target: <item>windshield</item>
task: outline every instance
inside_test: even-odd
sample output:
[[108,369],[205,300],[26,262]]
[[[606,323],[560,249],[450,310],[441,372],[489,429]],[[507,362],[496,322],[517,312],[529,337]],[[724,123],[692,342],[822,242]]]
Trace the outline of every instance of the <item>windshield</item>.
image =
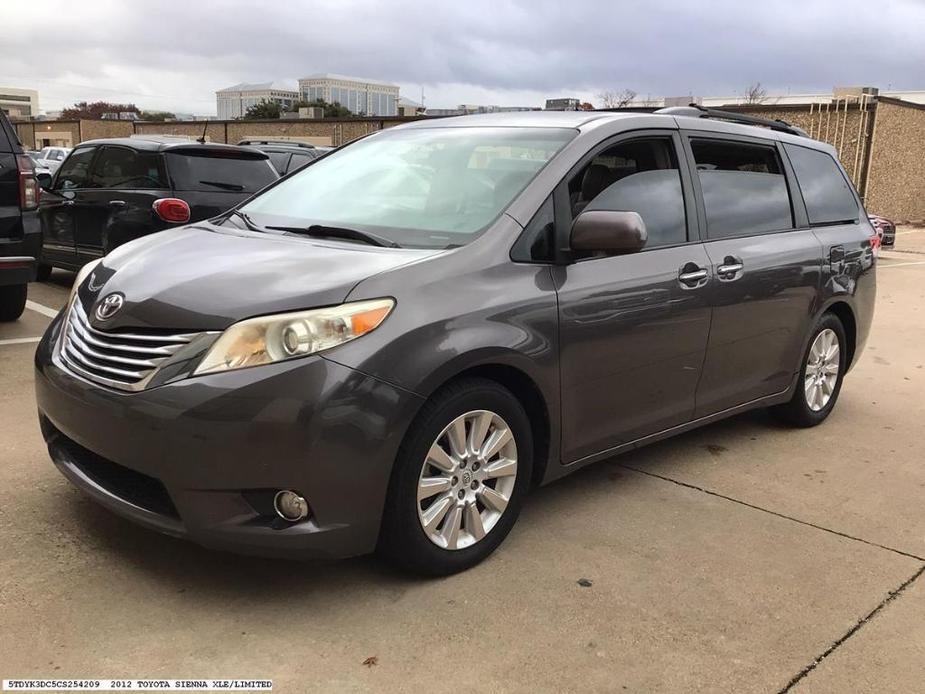
[[369,231],[404,246],[443,247],[466,244],[496,218],[577,131],[562,128],[438,127],[389,131],[358,141],[321,159],[241,207],[259,225],[309,226],[314,225],[337,226]]

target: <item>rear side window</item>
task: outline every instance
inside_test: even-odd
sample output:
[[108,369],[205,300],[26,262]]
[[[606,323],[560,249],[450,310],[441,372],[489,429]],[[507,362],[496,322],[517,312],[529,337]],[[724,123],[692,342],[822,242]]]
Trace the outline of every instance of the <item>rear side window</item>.
[[776,147],[725,140],[692,139],[691,144],[703,196],[707,222],[707,237],[718,238],[793,229],[792,207],[786,180]]
[[103,147],[94,164],[91,180],[92,187],[110,189],[161,189],[169,187],[166,183],[161,157],[155,152],[143,152],[123,147]]
[[212,153],[203,154],[187,152],[167,152],[166,157],[168,170],[176,190],[201,192],[206,191],[217,191],[253,193],[275,180],[277,176],[267,159],[260,159],[218,156]]
[[96,151],[96,147],[87,147],[74,150],[64,162],[59,169],[55,187],[64,190],[89,187],[89,171],[91,162]]
[[825,152],[794,145],[786,144],[785,149],[790,159],[806,206],[810,224],[833,224],[843,222],[857,222],[859,215],[859,208],[848,182],[832,156]]

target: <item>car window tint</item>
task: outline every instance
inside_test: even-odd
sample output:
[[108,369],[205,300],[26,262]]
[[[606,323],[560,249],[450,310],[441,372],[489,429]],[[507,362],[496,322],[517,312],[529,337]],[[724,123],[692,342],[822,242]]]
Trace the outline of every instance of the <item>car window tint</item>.
[[60,167],[56,181],[56,188],[65,190],[70,189],[87,187],[89,183],[89,168],[95,152],[96,147],[87,147],[74,150]]
[[48,158],[55,161],[61,161],[64,157],[64,153],[59,150],[50,150]]
[[704,200],[707,223],[707,237],[717,238],[793,229],[792,207],[786,179],[777,151],[774,147],[724,140],[693,139],[691,143]]
[[573,218],[585,210],[633,211],[639,213],[645,223],[648,236],[646,248],[682,243],[687,240],[685,207],[678,161],[672,141],[667,138],[655,138],[621,143],[598,154],[569,181],[569,189]]
[[842,222],[856,222],[860,216],[857,202],[848,182],[833,157],[828,153],[795,145],[786,144],[785,148],[792,164],[807,210],[808,217],[811,224],[828,224]]
[[259,159],[211,153],[168,152],[166,156],[168,169],[176,190],[190,191],[231,192],[255,193],[278,177],[267,159]]
[[92,177],[92,187],[110,189],[159,189],[168,188],[159,155],[152,152],[142,152],[123,147],[103,147],[94,164]]
[[278,173],[282,174],[286,173],[290,155],[286,152],[270,152],[268,155],[272,164]]

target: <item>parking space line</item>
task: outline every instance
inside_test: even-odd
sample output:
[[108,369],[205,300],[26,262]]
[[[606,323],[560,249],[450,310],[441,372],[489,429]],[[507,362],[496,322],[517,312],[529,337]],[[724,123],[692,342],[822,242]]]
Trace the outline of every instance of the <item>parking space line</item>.
[[[920,261],[913,261],[893,263],[889,262],[882,265],[880,269],[884,269],[898,267],[916,265],[921,265],[925,264],[925,260]],[[889,259],[882,259],[885,260],[891,260]]]
[[0,346],[13,345],[35,343],[39,342],[43,338],[39,337],[28,337],[24,338],[16,338],[6,339],[0,340]]
[[30,300],[26,300],[26,308],[39,313],[45,316],[52,318],[56,317],[59,311]]

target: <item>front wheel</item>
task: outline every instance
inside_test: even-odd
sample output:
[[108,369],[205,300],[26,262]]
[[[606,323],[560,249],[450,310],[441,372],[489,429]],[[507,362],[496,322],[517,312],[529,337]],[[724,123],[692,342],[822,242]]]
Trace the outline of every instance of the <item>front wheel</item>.
[[847,364],[846,336],[841,322],[834,314],[826,313],[819,320],[814,328],[803,361],[797,386],[790,401],[773,409],[774,413],[787,423],[801,427],[815,426],[825,420],[833,409],[838,398]]
[[513,394],[496,382],[485,379],[466,379],[450,385],[427,402],[406,436],[396,460],[384,516],[379,551],[402,568],[431,575],[446,575],[467,569],[481,561],[497,548],[514,525],[531,478],[533,445],[529,421],[522,406]]

